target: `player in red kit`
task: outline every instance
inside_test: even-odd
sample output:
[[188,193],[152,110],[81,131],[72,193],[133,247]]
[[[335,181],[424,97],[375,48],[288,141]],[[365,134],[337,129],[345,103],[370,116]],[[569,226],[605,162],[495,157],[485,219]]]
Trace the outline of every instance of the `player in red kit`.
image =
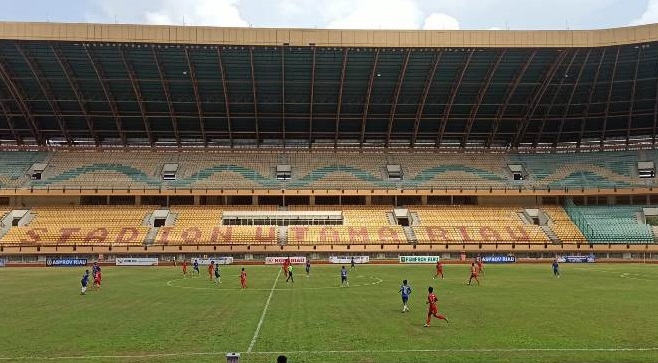
[[477,281],[478,287],[480,284],[478,277],[478,269],[475,263],[472,263],[471,268],[471,275],[468,282],[468,285],[471,285],[472,280],[474,279]]
[[435,279],[440,275],[442,280],[443,278],[444,280],[443,269],[443,264],[438,260],[437,259],[436,268],[436,273],[434,277],[432,278]]
[[188,276],[187,275],[187,264],[185,260],[183,260],[182,265],[182,272],[184,277]]
[[240,276],[240,281],[242,290],[247,288],[246,279],[247,275],[244,268],[242,268]]
[[448,324],[448,318],[438,313],[438,300],[437,296],[433,292],[433,287],[428,287],[428,299],[426,304],[429,304],[429,307],[426,324],[425,323],[424,327],[430,327],[431,317],[433,316],[439,319],[445,320]]
[[215,266],[214,265],[214,261],[211,261],[211,263],[208,267],[209,280],[210,279],[212,281],[214,277],[214,270]]
[[480,274],[484,274],[483,269],[483,265],[482,258],[478,256],[476,259],[476,262],[478,270],[478,275]]
[[288,258],[286,258],[283,263],[283,269],[284,275],[287,279],[288,276],[290,263],[290,259]]

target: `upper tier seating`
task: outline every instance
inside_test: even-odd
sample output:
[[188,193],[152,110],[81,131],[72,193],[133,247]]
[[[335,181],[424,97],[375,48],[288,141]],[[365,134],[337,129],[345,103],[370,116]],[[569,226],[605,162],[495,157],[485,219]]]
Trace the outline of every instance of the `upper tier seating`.
[[[637,161],[658,160],[658,151],[622,151],[559,154],[515,154],[418,152],[414,153],[354,152],[295,152],[283,153],[259,151],[216,152],[212,151],[160,152],[138,150],[134,151],[106,151],[102,152],[54,151],[40,181],[31,181],[25,186],[69,188],[161,188],[234,189],[351,189],[445,188],[454,189],[519,188],[627,188],[652,184],[654,179],[638,179],[636,169]],[[25,173],[33,162],[48,160],[48,152],[13,152],[0,152],[0,161],[5,168],[0,168],[0,188],[23,186]],[[512,181],[506,164],[520,164],[529,172],[528,179],[521,181]],[[176,181],[162,181],[160,174],[164,163],[179,163]],[[386,164],[400,164],[404,177],[402,181],[391,181],[386,176]],[[275,169],[278,163],[291,164],[292,175],[289,181],[277,181]]]
[[7,244],[42,245],[98,245],[107,246],[142,245],[150,227],[142,226],[145,217],[155,208],[151,206],[65,206],[60,207],[39,207],[30,209],[33,219],[27,226],[17,227],[12,227],[6,235],[1,239],[0,243]]
[[541,209],[549,218],[551,222],[549,225],[551,229],[563,243],[575,243],[579,244],[588,242],[580,230],[573,222],[569,216],[563,208],[558,206],[543,206]]
[[2,151],[0,154],[0,187],[7,188],[20,187],[22,183],[26,180],[26,173],[34,163],[40,163],[47,159],[48,153],[44,152],[33,152],[11,151]]

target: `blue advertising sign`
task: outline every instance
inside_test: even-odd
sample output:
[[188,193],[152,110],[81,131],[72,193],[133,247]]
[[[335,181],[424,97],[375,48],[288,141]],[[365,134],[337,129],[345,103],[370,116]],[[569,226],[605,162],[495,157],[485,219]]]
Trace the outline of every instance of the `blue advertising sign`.
[[516,262],[515,256],[484,256],[481,258],[483,263],[514,263]]
[[86,266],[87,264],[87,259],[71,258],[64,258],[60,259],[47,259],[46,261],[46,266],[69,267]]

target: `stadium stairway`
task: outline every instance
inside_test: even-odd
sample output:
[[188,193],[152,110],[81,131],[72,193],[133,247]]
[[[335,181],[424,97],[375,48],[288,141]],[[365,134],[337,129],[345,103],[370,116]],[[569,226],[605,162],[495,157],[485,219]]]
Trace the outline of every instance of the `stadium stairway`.
[[150,229],[148,233],[147,233],[143,243],[146,246],[150,246],[154,245],[159,229],[158,226]]
[[288,240],[288,226],[280,226],[279,229],[278,243],[283,246],[284,245],[286,245]]
[[412,228],[408,226],[404,226],[403,229],[405,236],[406,237],[409,244],[411,244],[416,245],[418,242],[417,238]]
[[548,226],[539,226],[554,244],[562,244],[563,242],[552,229]]

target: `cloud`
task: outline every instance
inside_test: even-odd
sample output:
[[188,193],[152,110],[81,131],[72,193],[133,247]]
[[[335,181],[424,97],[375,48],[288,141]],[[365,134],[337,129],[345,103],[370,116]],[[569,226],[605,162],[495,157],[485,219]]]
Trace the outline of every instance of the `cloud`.
[[134,0],[130,1],[122,0],[99,0],[101,8],[106,20],[117,18],[121,22],[131,22],[162,25],[180,25],[184,23],[189,25],[236,27],[245,27],[250,25],[241,17],[238,7],[240,0]]
[[646,8],[643,14],[638,18],[632,21],[629,25],[641,25],[645,24],[658,23],[658,0],[649,0]]
[[433,13],[426,17],[423,26],[423,30],[459,30],[460,26],[459,21],[455,18],[446,14],[442,13]]
[[411,0],[336,0],[334,1],[326,2],[321,14],[324,14],[325,20],[328,28],[333,29],[416,29],[420,28],[420,22],[423,16],[415,1]]

